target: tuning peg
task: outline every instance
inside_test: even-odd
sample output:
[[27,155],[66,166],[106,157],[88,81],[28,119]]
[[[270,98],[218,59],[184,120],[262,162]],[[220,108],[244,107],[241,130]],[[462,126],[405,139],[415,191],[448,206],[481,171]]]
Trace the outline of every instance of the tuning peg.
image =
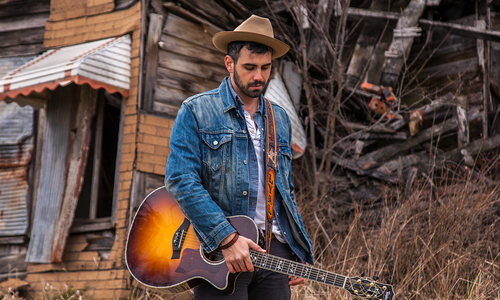
[[379,278],[379,277],[375,275],[374,277],[373,275],[373,278],[376,282]]
[[365,273],[366,272],[361,272],[360,277],[364,277]]

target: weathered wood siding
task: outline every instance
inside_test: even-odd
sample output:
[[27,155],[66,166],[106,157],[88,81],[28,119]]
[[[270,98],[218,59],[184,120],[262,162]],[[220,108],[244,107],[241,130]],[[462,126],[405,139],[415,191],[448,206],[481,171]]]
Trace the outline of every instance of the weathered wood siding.
[[42,51],[45,28],[45,24],[49,17],[50,9],[50,0],[8,0],[0,2],[0,58],[22,56],[34,55],[38,54]]
[[182,102],[188,97],[198,93],[210,90],[219,86],[221,81],[228,73],[224,65],[224,54],[218,51],[211,42],[212,35],[205,31],[202,26],[169,13],[166,19],[159,44],[159,54],[153,108],[154,112],[174,117]]

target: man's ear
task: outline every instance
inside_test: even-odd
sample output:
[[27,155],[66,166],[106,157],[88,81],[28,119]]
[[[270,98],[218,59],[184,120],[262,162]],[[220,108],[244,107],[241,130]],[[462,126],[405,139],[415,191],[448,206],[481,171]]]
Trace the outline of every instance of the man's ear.
[[228,55],[226,55],[224,60],[226,68],[228,71],[228,72],[232,74],[234,71],[234,62],[232,58]]

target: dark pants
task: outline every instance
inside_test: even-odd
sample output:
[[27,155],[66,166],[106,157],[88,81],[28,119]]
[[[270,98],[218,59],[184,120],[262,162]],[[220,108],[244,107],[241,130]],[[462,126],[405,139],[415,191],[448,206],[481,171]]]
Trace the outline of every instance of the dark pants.
[[[235,292],[231,295],[227,295],[211,285],[207,283],[194,288],[194,300],[224,299],[241,300],[263,300],[267,299],[278,300],[289,300],[291,297],[290,287],[288,285],[289,280],[287,275],[265,270],[260,268],[253,272],[243,272],[236,280]],[[271,243],[271,254],[290,260],[294,260],[294,256],[288,244],[283,244],[274,238]]]

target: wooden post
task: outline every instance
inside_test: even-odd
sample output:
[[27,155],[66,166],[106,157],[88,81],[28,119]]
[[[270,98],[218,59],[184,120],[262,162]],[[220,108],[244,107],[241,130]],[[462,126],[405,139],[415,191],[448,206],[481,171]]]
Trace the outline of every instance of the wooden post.
[[[489,89],[489,76],[486,66],[487,62],[485,58],[485,51],[486,53],[485,46],[485,41],[481,39],[477,39],[477,52],[479,65],[481,69],[483,80],[483,115],[482,119],[483,129],[483,138],[488,138],[488,102],[490,94]],[[486,29],[486,24],[485,20],[475,20],[475,27],[482,30]]]
[[414,37],[418,35],[418,29],[412,30],[411,29],[416,27],[420,18],[424,10],[426,2],[425,0],[412,0],[404,10],[402,16],[400,17],[394,30],[393,40],[387,52],[380,84],[386,86],[395,87],[397,83],[400,72],[405,64],[413,43]]
[[468,122],[466,112],[462,107],[458,106],[456,108],[456,114],[458,121],[458,134],[457,139],[458,143],[458,147],[462,147],[468,143],[469,141],[469,137]]
[[154,100],[154,93],[156,81],[157,68],[158,62],[158,55],[159,49],[158,42],[160,41],[163,24],[163,16],[158,14],[152,13],[150,16],[150,21],[146,46],[145,72],[143,106],[145,109],[150,111],[153,110]]
[[104,99],[101,99],[97,105],[96,124],[94,138],[94,146],[93,165],[93,169],[91,189],[90,205],[89,212],[89,219],[95,219],[97,214],[98,193],[99,189],[100,175],[101,164],[102,150],[103,124],[104,118]]

